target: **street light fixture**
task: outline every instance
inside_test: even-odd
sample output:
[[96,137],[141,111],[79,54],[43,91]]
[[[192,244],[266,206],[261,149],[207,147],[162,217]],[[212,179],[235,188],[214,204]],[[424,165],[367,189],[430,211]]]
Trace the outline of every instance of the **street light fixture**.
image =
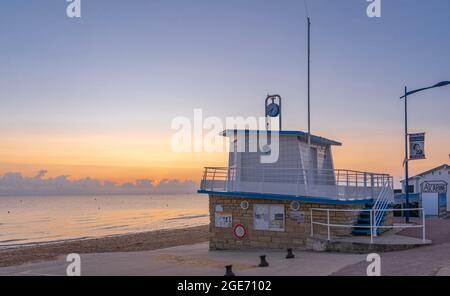
[[[407,88],[405,85],[405,94],[399,99],[404,99],[405,105],[405,198],[406,208],[409,209],[409,179],[408,162],[409,158],[408,153],[408,128],[407,105],[407,100],[408,96],[413,94],[419,92],[430,89],[450,85],[450,81],[442,81],[432,86],[418,89],[411,91],[407,92]],[[409,211],[406,211],[405,216],[405,222],[409,224]]]

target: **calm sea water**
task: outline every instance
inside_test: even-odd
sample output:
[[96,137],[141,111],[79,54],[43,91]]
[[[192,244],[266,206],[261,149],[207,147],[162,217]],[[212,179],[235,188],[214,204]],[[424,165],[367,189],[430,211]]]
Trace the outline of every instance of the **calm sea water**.
[[207,224],[209,220],[208,207],[208,198],[204,196],[194,194],[188,195],[109,196],[62,196],[40,197],[33,196],[21,197],[0,197],[0,247],[85,238],[100,237],[133,233],[162,229],[180,228]]

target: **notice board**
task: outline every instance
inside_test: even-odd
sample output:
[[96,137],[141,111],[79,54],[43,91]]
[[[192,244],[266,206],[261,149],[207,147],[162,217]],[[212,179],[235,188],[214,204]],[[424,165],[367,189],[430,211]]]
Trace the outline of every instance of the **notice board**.
[[284,231],[285,227],[285,209],[284,205],[254,204],[254,229],[257,230],[280,231]]

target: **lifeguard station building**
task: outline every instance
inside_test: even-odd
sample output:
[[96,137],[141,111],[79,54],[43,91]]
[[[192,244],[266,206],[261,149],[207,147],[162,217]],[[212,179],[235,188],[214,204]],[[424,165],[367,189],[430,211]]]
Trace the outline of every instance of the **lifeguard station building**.
[[[315,135],[308,136],[306,132],[281,130],[277,132],[269,132],[269,136],[278,135],[278,161],[271,163],[261,163],[261,156],[271,153],[270,149],[260,147],[259,136],[268,131],[248,130],[225,130],[222,135],[231,139],[228,167],[206,167],[204,171],[199,192],[209,196],[210,224],[210,249],[281,248],[291,248],[304,247],[310,236],[322,235],[328,238],[342,236],[362,235],[373,236],[380,235],[382,231],[376,227],[392,223],[386,210],[393,201],[393,178],[385,174],[334,168],[332,148],[342,144],[336,141]],[[256,140],[258,149],[255,153],[249,151],[249,144]],[[245,151],[239,151],[238,146],[245,147]]]

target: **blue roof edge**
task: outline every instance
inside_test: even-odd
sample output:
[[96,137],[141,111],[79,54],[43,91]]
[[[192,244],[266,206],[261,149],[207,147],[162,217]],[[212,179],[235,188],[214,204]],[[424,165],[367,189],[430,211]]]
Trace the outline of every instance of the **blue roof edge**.
[[279,200],[300,201],[314,203],[325,204],[338,205],[361,204],[365,204],[369,203],[373,201],[373,199],[353,200],[336,200],[328,198],[322,197],[317,197],[295,196],[291,195],[271,194],[267,194],[244,192],[226,192],[203,190],[196,191],[200,194],[213,194],[234,197],[264,199]]
[[[269,134],[274,133],[278,133],[279,135],[296,136],[307,138],[308,133],[301,131],[291,131],[285,130],[277,131],[247,130],[227,129],[220,133],[220,135],[224,136],[228,136],[228,134],[236,132],[239,133],[243,133],[245,132],[246,134],[264,132]],[[330,145],[338,146],[342,146],[342,143],[322,137],[314,135],[311,134],[311,140],[314,142]]]

